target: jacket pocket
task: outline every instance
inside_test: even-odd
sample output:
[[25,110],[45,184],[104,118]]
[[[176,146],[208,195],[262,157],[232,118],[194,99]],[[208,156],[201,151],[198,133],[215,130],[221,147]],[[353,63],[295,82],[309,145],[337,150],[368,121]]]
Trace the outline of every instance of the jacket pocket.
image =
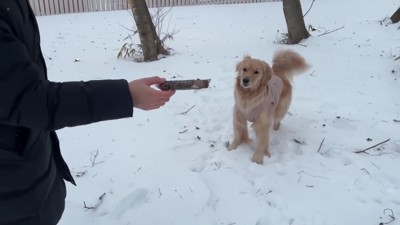
[[38,135],[33,137],[31,135],[31,130],[27,128],[11,126],[10,125],[0,124],[0,151],[4,153],[5,152],[12,153],[10,154],[6,154],[8,158],[12,154],[19,156],[23,156],[26,146],[29,143],[27,142],[34,140],[32,141],[36,141]]

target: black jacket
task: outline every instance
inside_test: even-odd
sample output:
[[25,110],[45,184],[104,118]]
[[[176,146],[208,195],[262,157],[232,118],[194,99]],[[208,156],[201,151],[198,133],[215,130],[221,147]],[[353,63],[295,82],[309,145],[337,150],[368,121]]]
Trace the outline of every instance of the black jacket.
[[101,121],[128,117],[132,116],[133,105],[132,100],[126,80],[106,80],[83,82],[69,82],[59,83],[48,81],[45,63],[40,47],[40,37],[36,20],[27,0],[0,0],[0,224],[8,224],[23,218],[35,216],[46,204],[49,195],[59,174],[66,180],[75,183],[61,155],[57,136],[55,130],[67,127],[76,126]]

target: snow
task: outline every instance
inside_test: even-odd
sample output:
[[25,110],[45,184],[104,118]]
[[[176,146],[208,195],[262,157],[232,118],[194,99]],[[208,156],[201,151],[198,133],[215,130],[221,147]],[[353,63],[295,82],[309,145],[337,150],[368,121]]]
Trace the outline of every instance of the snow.
[[[53,81],[64,81],[102,79],[125,79],[130,80],[156,75],[170,79],[212,79],[210,88],[196,91],[178,91],[168,104],[159,110],[149,111],[134,110],[133,118],[102,122],[58,131],[64,156],[76,178],[78,187],[67,184],[68,193],[65,212],[59,225],[122,225],[135,224],[158,225],[350,225],[373,225],[390,222],[393,216],[396,220],[388,224],[396,224],[400,218],[400,122],[400,105],[399,90],[400,62],[393,59],[400,54],[398,25],[383,19],[393,13],[399,5],[397,0],[338,0],[334,1],[316,1],[305,19],[306,24],[316,28],[311,37],[298,45],[288,46],[275,43],[287,29],[280,2],[233,5],[213,5],[174,7],[166,20],[164,28],[180,31],[166,45],[174,49],[174,55],[149,63],[138,63],[128,59],[122,60],[115,57],[134,23],[128,11],[85,13],[38,17],[42,38],[42,46],[48,66],[49,76]],[[225,142],[233,139],[232,123],[233,89],[236,63],[246,54],[270,62],[274,51],[288,48],[296,50],[307,59],[312,68],[294,79],[293,103],[279,130],[271,134],[271,158],[265,158],[263,165],[254,164],[250,160],[254,150],[254,144],[240,146],[236,151],[226,151]],[[353,153],[387,140],[387,142],[360,154]],[[302,4],[304,12],[310,7],[312,0],[304,0]],[[320,36],[318,35],[345,26],[339,30]]]

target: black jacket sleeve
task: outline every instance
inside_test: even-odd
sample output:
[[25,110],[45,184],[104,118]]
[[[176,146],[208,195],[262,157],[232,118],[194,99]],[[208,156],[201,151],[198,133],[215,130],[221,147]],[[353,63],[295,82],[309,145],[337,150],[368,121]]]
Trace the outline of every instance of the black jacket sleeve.
[[40,130],[56,130],[65,127],[81,125],[101,121],[128,117],[132,116],[133,108],[132,100],[126,80],[103,80],[84,82],[65,82],[63,83],[51,82],[46,79],[43,69],[33,62],[24,44],[15,37],[8,25],[0,20],[0,123]]

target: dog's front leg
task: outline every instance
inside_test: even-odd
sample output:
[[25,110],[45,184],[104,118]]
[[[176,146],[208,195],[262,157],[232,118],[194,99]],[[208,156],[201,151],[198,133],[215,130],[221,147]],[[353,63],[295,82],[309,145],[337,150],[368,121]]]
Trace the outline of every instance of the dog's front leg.
[[255,126],[253,126],[255,133],[257,142],[256,149],[256,150],[252,158],[252,162],[254,162],[258,164],[263,164],[263,161],[264,155],[270,157],[270,154],[268,148],[269,148],[270,136],[271,123],[270,120],[266,120],[268,121],[260,121],[256,123],[252,124]]
[[233,112],[233,122],[234,138],[233,142],[228,146],[228,150],[232,150],[237,148],[241,143],[248,143],[250,139],[249,138],[248,134],[247,121],[245,117],[241,111],[237,109],[235,105]]

